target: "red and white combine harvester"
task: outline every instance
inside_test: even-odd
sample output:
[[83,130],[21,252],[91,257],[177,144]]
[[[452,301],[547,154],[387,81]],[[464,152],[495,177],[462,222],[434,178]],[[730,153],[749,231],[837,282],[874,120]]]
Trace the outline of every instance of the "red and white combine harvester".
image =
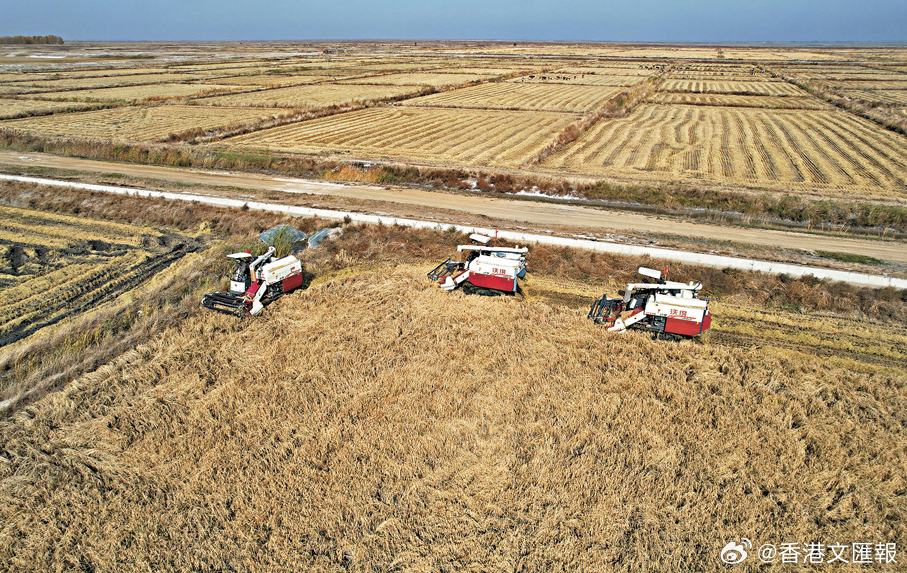
[[462,261],[453,261],[450,257],[428,273],[429,279],[437,282],[440,288],[450,291],[462,287],[465,293],[492,296],[516,293],[519,288],[518,279],[524,278],[526,271],[526,255],[529,248],[495,246],[491,238],[480,234],[471,234],[470,239],[474,241],[474,245],[460,245],[456,248],[461,254]]
[[230,279],[230,289],[229,293],[219,292],[205,295],[202,300],[202,304],[205,308],[241,317],[258,314],[263,308],[263,303],[268,302],[302,285],[303,277],[301,261],[292,255],[278,259],[275,256],[276,248],[271,246],[266,253],[256,258],[248,252],[234,253],[227,256],[235,261],[235,267]]
[[698,293],[702,287],[701,283],[682,283],[665,281],[662,277],[662,272],[640,266],[639,273],[658,282],[631,283],[627,285],[623,298],[609,298],[605,295],[594,302],[588,316],[598,324],[607,325],[609,331],[621,332],[631,328],[643,329],[653,333],[653,339],[676,340],[698,336],[711,327],[711,317],[708,307],[709,299],[698,299]]

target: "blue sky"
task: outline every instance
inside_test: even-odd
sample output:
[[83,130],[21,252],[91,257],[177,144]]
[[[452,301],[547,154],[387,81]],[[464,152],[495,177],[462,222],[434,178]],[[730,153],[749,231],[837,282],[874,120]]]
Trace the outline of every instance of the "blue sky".
[[732,0],[641,0],[637,1],[595,0],[544,1],[540,0],[392,0],[376,1],[354,0],[297,1],[287,0],[88,0],[81,2],[55,0],[0,0],[0,35],[29,34],[57,34],[68,40],[295,40],[324,39],[462,39],[703,42],[907,42],[907,0],[747,0],[739,3]]

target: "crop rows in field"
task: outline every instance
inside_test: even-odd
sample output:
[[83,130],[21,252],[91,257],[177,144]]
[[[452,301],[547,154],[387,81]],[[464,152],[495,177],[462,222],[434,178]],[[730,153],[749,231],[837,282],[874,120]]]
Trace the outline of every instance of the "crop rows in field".
[[242,88],[231,85],[203,84],[152,84],[144,85],[56,92],[44,92],[40,94],[40,98],[61,101],[116,101],[137,102],[149,99],[163,99],[187,97],[213,93],[235,91]]
[[390,108],[372,108],[269,129],[225,140],[242,147],[257,147],[294,152],[320,152],[355,153],[372,157],[389,157],[431,161],[506,166],[518,166],[545,147],[557,134],[575,119],[573,114],[556,113],[410,107],[399,106]]
[[0,120],[10,118],[21,117],[25,115],[39,115],[70,109],[74,106],[70,103],[58,102],[37,101],[20,99],[0,99]]
[[440,73],[400,73],[396,74],[379,75],[341,81],[340,83],[351,84],[376,85],[415,86],[426,86],[439,87],[453,85],[464,84],[475,81],[487,80],[495,76],[488,74],[462,74]]
[[174,74],[147,74],[107,77],[73,78],[31,82],[17,82],[17,86],[26,86],[34,90],[55,91],[70,89],[81,89],[125,86],[149,84],[161,84],[169,82],[179,82],[204,79],[200,76],[188,74]]
[[165,235],[151,229],[35,212],[16,208],[0,207],[0,308],[0,348],[73,314],[86,310],[134,288],[194,248],[178,237]]
[[868,121],[848,114],[831,111],[765,110],[739,108],[644,104],[626,118],[601,122],[544,164],[549,169],[637,178],[700,180],[768,188],[838,190],[845,194],[881,197],[907,197],[907,140]]
[[671,92],[692,93],[734,94],[745,95],[797,96],[804,96],[809,95],[799,88],[790,84],[781,82],[761,81],[756,80],[747,82],[695,80],[674,80],[668,79],[660,86],[659,91]]
[[772,109],[801,109],[824,110],[833,109],[831,105],[817,98],[810,96],[801,97],[797,96],[773,96],[718,94],[704,94],[669,92],[657,92],[648,98],[650,103],[742,107],[750,107]]
[[131,108],[119,108],[85,112],[61,114],[0,122],[0,129],[4,128],[50,136],[149,142],[159,141],[175,133],[180,133],[193,128],[211,130],[239,123],[244,123],[275,116],[278,112],[272,109],[238,108],[224,108],[177,105],[164,105],[153,107]]
[[262,87],[292,85],[310,83],[323,81],[326,79],[318,76],[300,75],[292,75],[266,74],[265,75],[235,76],[216,79],[218,84],[223,85],[239,86]]
[[406,105],[464,108],[511,109],[546,111],[585,112],[601,109],[604,103],[620,92],[620,87],[606,87],[567,85],[526,84],[503,82],[486,84],[425,96],[406,101]]
[[377,85],[319,84],[270,89],[239,94],[211,97],[198,100],[198,103],[208,106],[288,107],[309,109],[335,105],[339,106],[362,102],[379,101],[418,93],[422,88],[414,86]]
[[843,96],[895,105],[907,105],[907,90],[860,90],[853,89],[849,90],[843,90],[835,92]]
[[596,75],[565,75],[546,73],[530,74],[508,80],[509,83],[532,84],[558,84],[584,86],[621,87],[627,87],[638,83],[645,78],[638,76]]

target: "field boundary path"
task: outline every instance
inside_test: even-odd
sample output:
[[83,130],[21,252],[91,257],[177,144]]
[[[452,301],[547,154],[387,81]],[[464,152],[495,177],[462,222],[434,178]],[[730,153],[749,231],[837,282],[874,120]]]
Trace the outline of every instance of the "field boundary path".
[[737,269],[789,275],[797,277],[811,275],[817,278],[845,282],[861,286],[907,288],[907,279],[770,262],[660,248],[629,245],[586,239],[579,239],[540,234],[498,230],[466,225],[443,225],[437,222],[323,209],[319,209],[194,194],[174,193],[19,176],[0,174],[0,179],[51,186],[67,187],[99,192],[140,197],[160,198],[236,208],[244,208],[285,214],[297,217],[318,217],[330,219],[349,218],[353,221],[374,224],[398,225],[416,228],[441,229],[453,226],[460,232],[494,235],[502,239],[525,244],[538,243],[626,255],[644,256],[712,267]]

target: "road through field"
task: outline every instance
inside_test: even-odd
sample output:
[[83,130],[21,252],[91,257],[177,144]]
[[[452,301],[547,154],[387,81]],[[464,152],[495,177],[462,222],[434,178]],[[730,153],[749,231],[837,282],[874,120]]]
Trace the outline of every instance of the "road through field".
[[[1,151],[0,165],[26,167],[41,167],[99,173],[116,173],[137,177],[145,177],[174,182],[257,190],[270,190],[374,200],[449,210],[522,223],[537,230],[552,226],[567,226],[613,232],[655,233],[722,241],[731,241],[769,247],[833,251],[863,255],[894,262],[907,263],[907,250],[904,243],[822,236],[792,231],[753,229],[683,222],[665,218],[622,211],[611,211],[587,207],[454,194],[404,188],[390,188],[362,185],[346,185],[247,173],[220,172],[90,160],[41,154]],[[227,191],[219,192],[215,196],[231,197]]]

